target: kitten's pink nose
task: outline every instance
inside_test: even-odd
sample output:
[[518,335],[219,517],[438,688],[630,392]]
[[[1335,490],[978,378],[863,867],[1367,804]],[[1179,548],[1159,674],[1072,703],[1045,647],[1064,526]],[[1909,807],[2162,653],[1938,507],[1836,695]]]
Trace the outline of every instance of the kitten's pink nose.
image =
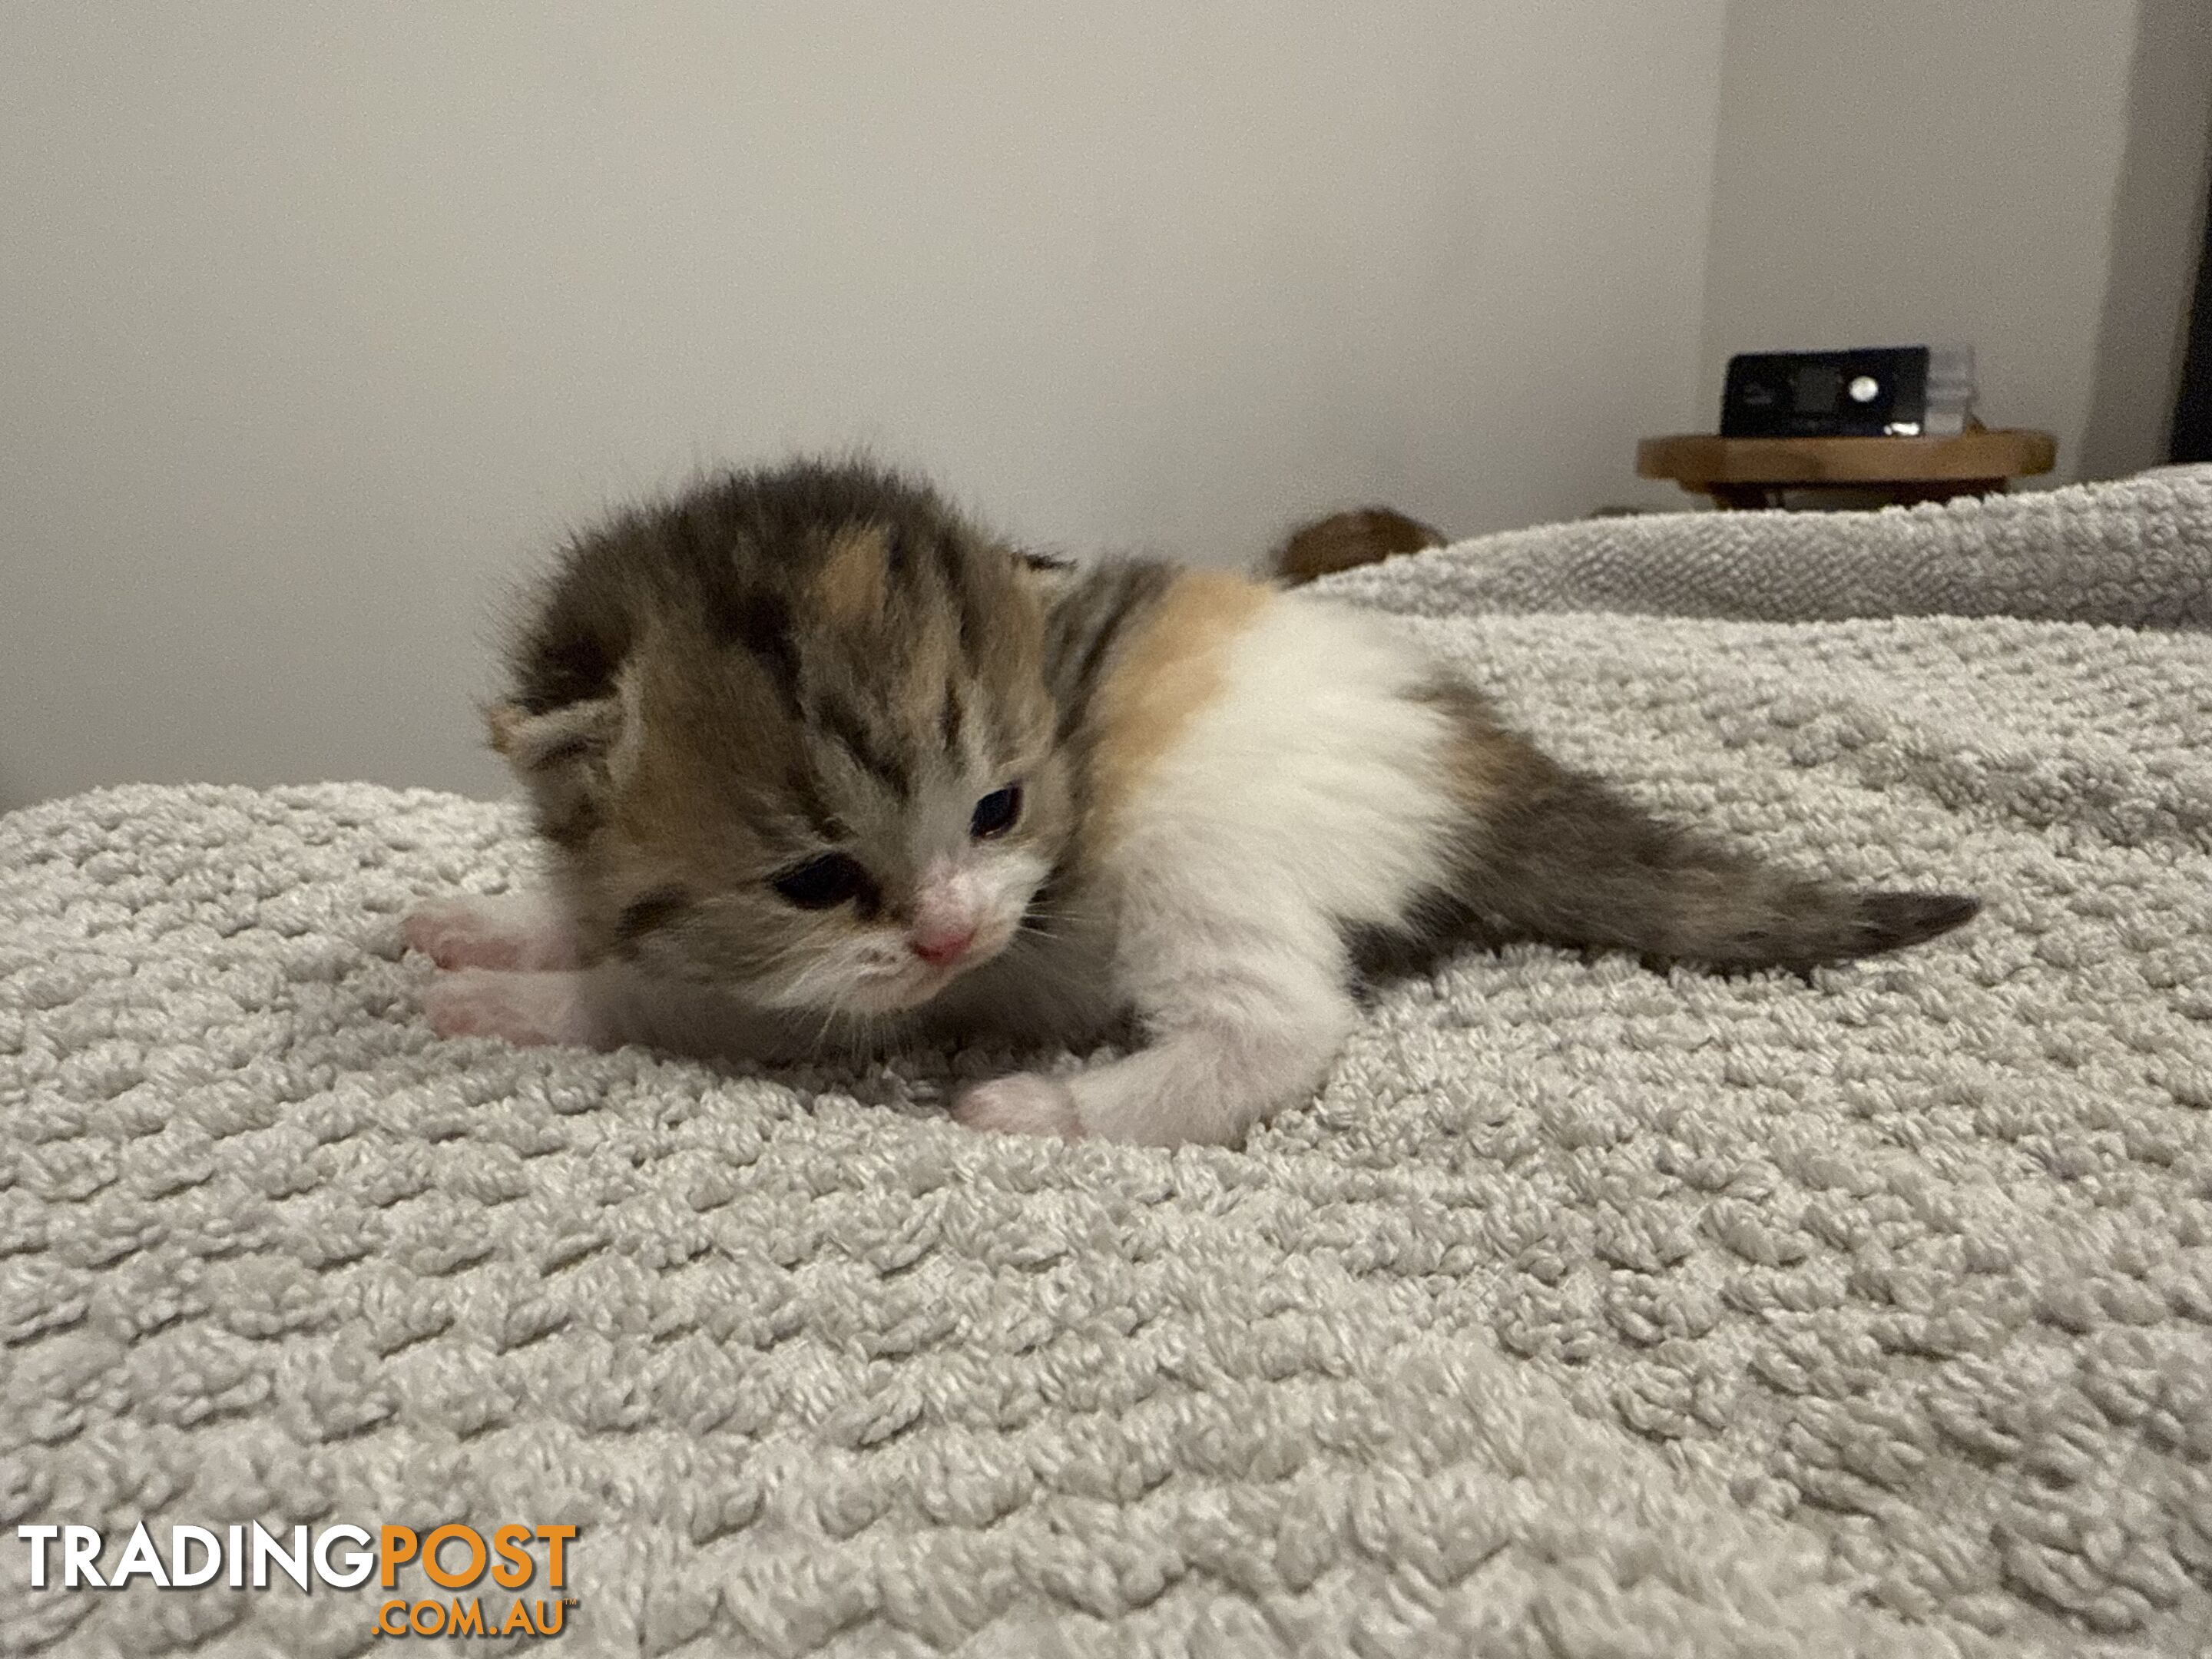
[[910,937],[910,945],[915,953],[933,966],[945,966],[957,961],[968,951],[974,941],[977,930],[971,923],[916,933]]

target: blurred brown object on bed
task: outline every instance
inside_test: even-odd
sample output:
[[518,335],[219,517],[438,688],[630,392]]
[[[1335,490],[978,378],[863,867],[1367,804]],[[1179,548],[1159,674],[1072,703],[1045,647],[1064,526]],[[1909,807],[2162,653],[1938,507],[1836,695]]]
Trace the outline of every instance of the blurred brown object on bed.
[[1309,523],[1294,531],[1273,554],[1271,562],[1273,574],[1288,585],[1299,585],[1330,574],[1381,561],[1391,556],[1446,545],[1449,538],[1433,527],[1388,507],[1373,506],[1328,515]]

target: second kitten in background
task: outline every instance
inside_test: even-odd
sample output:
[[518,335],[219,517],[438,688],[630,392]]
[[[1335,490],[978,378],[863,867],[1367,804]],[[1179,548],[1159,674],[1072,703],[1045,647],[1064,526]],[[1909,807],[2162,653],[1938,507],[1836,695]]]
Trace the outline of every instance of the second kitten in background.
[[1287,586],[1296,586],[1396,555],[1448,545],[1449,538],[1431,526],[1388,507],[1374,506],[1331,514],[1308,523],[1291,533],[1270,556],[1269,572]]

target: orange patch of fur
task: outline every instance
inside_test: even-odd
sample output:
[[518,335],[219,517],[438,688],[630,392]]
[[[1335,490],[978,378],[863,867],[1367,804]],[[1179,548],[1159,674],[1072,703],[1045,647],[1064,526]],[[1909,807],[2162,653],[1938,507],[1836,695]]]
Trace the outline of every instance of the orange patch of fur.
[[1268,588],[1237,574],[1200,571],[1180,575],[1166,592],[1143,633],[1126,647],[1098,695],[1099,737],[1093,752],[1094,809],[1109,830],[1121,807],[1197,712],[1223,690],[1226,648],[1273,597]]
[[827,615],[835,623],[846,626],[865,623],[879,615],[885,601],[888,551],[885,531],[878,525],[853,526],[841,532],[829,545],[817,583],[817,594]]
[[1472,688],[1449,683],[1433,689],[1421,697],[1446,719],[1448,730],[1442,754],[1445,785],[1463,810],[1477,820],[1487,818],[1502,799],[1540,787],[1549,763],[1525,740],[1499,726],[1487,703]]
[[1455,722],[1445,758],[1452,795],[1472,817],[1486,820],[1516,788],[1533,785],[1528,745],[1485,722],[1478,725],[1462,720]]

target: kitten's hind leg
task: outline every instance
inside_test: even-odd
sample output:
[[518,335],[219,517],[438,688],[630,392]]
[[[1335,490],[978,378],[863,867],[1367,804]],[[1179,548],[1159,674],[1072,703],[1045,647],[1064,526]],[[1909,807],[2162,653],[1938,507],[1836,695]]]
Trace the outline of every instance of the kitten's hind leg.
[[562,969],[577,966],[577,945],[566,918],[548,897],[536,893],[465,896],[428,902],[409,914],[401,926],[404,942],[445,969],[482,968],[525,973]]
[[1310,1094],[1322,1080],[1357,1016],[1339,963],[1267,952],[1256,963],[1220,964],[1206,975],[1159,987],[1165,995],[1148,1000],[1152,1043],[1135,1054],[1063,1078],[1023,1073],[974,1086],[956,1102],[954,1117],[973,1128],[1167,1146],[1191,1143],[1239,1145],[1251,1126]]

